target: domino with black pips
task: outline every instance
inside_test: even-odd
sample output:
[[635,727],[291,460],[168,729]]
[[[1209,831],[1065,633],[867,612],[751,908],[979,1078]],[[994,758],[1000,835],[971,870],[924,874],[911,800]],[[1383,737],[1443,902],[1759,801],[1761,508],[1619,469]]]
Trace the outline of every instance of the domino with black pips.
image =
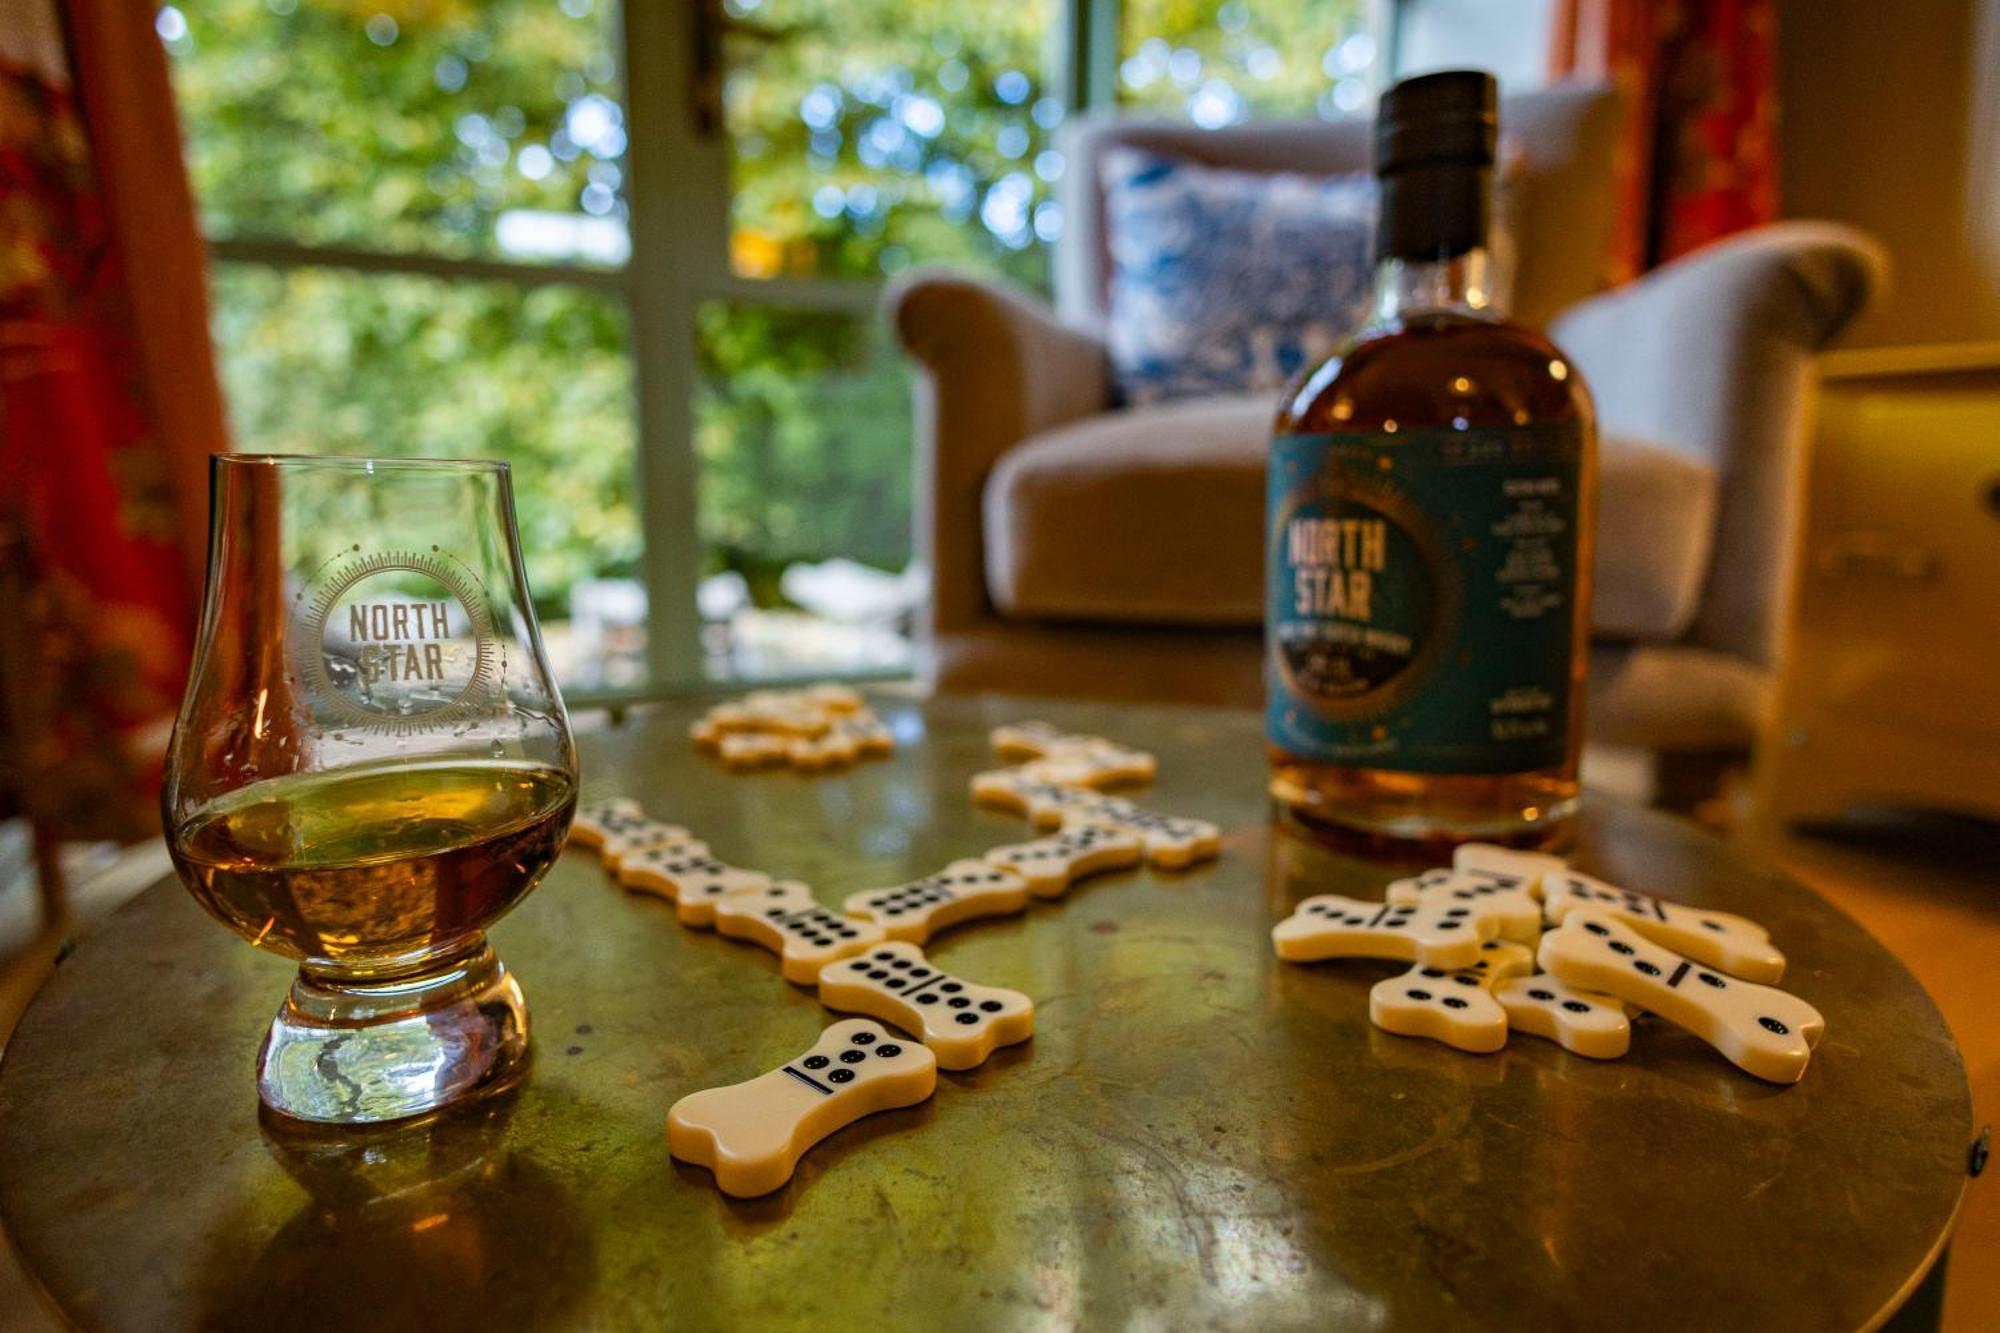
[[683,926],[702,929],[714,923],[717,905],[733,895],[765,891],[773,885],[772,877],[763,872],[730,866],[712,855],[704,845],[697,843],[690,846],[647,849],[627,856],[619,869],[619,881],[627,890],[659,896],[675,904],[677,918]]
[[1336,895],[1319,895],[1302,900],[1292,914],[1273,928],[1272,937],[1277,958],[1289,962],[1313,962],[1342,957],[1369,957],[1411,961],[1442,969],[1470,968],[1477,963],[1482,944],[1498,936],[1499,918],[1472,904],[1441,905],[1430,903],[1403,905],[1367,902]]
[[865,1115],[921,1103],[935,1091],[937,1058],[922,1042],[901,1040],[873,1021],[849,1018],[828,1026],[810,1050],[774,1070],[743,1083],[696,1092],[676,1101],[668,1114],[668,1147],[674,1157],[712,1170],[718,1189],[733,1197],[753,1197],[775,1191],[793,1176],[801,1156],[818,1142]]
[[779,956],[782,976],[796,985],[814,986],[826,965],[861,952],[885,940],[882,928],[872,922],[840,915],[816,901],[807,885],[796,881],[779,881],[760,891],[727,895],[715,904],[713,920],[719,934],[756,943]]
[[1398,1035],[1432,1039],[1464,1052],[1484,1054],[1498,1051],[1506,1044],[1509,1028],[1507,1013],[1492,993],[1499,982],[1531,972],[1535,962],[1533,950],[1518,942],[1496,939],[1482,942],[1478,959],[1469,967],[1449,970],[1419,963],[1401,976],[1383,980],[1371,988],[1369,1013],[1374,1026]]
[[1551,1041],[1576,1054],[1599,1060],[1620,1058],[1628,1052],[1631,1039],[1630,1007],[1613,996],[1573,987],[1548,972],[1505,980],[1494,989],[1494,997],[1505,1011],[1510,1032],[1523,1032]]
[[1543,877],[1543,895],[1549,920],[1559,925],[1575,909],[1612,914],[1655,943],[1748,981],[1771,985],[1782,979],[1786,958],[1770,941],[1767,929],[1748,918],[1725,912],[1693,908],[1613,885],[1577,872],[1566,870]]
[[1028,1040],[1034,1034],[1034,1002],[1019,991],[981,985],[947,973],[928,959],[918,944],[894,940],[821,969],[816,995],[825,1006],[840,1011],[860,1013],[889,1022],[920,1038],[936,1054],[941,1068],[956,1071],[977,1067],[997,1048]]
[[1145,845],[1137,834],[1108,825],[1082,823],[1052,835],[988,850],[983,859],[1025,878],[1030,895],[1045,899],[1060,897],[1078,880],[1097,874],[1138,865],[1144,859]]
[[898,887],[862,891],[847,896],[842,909],[850,918],[875,922],[889,939],[922,943],[941,930],[968,920],[1024,911],[1028,896],[1028,881],[1019,874],[985,860],[963,859],[950,863],[942,871]]
[[1623,916],[1580,906],[1568,912],[1560,928],[1544,934],[1538,952],[1542,967],[1558,979],[1579,988],[1610,995],[1693,1032],[1751,1075],[1776,1083],[1796,1083],[1803,1075],[1813,1050],[1824,1033],[1824,1020],[1817,1010],[1799,997],[1766,985],[1729,976],[1645,938]]

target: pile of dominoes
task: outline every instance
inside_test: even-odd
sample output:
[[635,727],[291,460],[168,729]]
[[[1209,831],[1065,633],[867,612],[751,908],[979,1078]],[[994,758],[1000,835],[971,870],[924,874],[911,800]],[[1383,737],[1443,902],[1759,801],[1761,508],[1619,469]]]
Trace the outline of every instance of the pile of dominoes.
[[755,691],[739,700],[716,705],[689,727],[696,749],[716,755],[728,768],[745,771],[782,766],[809,773],[849,767],[861,759],[886,756],[894,752],[894,736],[867,707],[861,695],[843,685],[823,684],[801,689]]
[[1736,1065],[1756,1077],[1785,1085],[1799,1081],[1825,1029],[1821,1015],[1802,999],[1776,988],[1786,962],[1764,927],[1742,916],[1680,905],[1593,879],[1552,856],[1472,843],[1457,849],[1453,866],[1392,883],[1380,904],[1330,894],[1308,898],[1271,933],[1278,958],[1295,964],[1346,958],[1408,960],[1412,968],[1371,988],[1369,1013],[1376,1027],[1400,1035],[1429,1038],[1474,1054],[1498,1051],[1515,1031],[1542,1037],[1578,1054],[1600,1059],[1621,1058],[1631,1046],[1634,1016],[1652,1015],[1700,1036]]
[[[1071,736],[1040,722],[999,728],[992,737],[999,757],[1021,762],[974,778],[974,800],[1026,815],[1045,835],[958,860],[913,883],[849,894],[837,911],[820,903],[807,884],[724,863],[688,828],[650,818],[630,799],[603,800],[579,808],[570,843],[595,850],[606,868],[626,889],[667,899],[682,925],[761,945],[779,956],[781,974],[837,1012],[867,1015],[829,1026],[812,1049],[755,1080],[686,1095],[669,1112],[669,1148],[674,1157],[710,1168],[722,1192],[744,1198],[780,1188],[812,1145],[863,1115],[922,1102],[935,1090],[937,1067],[963,1071],[983,1063],[995,1049],[1027,1040],[1034,1031],[1035,1003],[1018,991],[969,982],[934,965],[922,948],[937,932],[968,922],[1023,912],[1031,899],[1056,900],[1082,878],[1142,863],[1179,870],[1219,854],[1219,830],[1208,822],[1163,815],[1102,790],[1152,780],[1154,757],[1098,737]],[[859,707],[840,713],[833,686],[810,692],[838,716],[852,717]],[[741,732],[722,730],[721,745]]]

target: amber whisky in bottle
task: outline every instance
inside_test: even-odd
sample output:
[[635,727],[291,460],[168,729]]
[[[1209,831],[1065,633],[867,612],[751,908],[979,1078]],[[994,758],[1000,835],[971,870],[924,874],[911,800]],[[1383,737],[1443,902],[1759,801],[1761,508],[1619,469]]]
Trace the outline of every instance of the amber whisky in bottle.
[[1283,818],[1337,841],[1385,850],[1430,849],[1473,838],[1530,847],[1560,845],[1577,802],[1585,681],[1596,459],[1592,404],[1575,368],[1542,334],[1506,321],[1492,307],[1486,230],[1497,124],[1494,82],[1484,72],[1452,71],[1406,79],[1383,94],[1374,132],[1380,199],[1376,309],[1367,327],[1289,386],[1277,416],[1269,460],[1266,636],[1270,789]]

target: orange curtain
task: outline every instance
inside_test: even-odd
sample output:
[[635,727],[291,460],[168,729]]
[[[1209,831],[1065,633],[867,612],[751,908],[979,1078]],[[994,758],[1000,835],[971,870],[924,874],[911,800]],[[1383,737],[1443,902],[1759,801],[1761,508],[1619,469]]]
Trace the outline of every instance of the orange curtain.
[[1724,235],[1777,218],[1776,0],[1558,0],[1550,71],[1555,78],[1614,83],[1627,98],[1628,118],[1618,166],[1618,215],[1608,280],[1619,282]]
[[0,616],[0,725],[4,784],[45,836],[139,838],[158,831],[156,783],[165,740],[187,670],[205,543],[207,454],[228,447],[210,351],[203,256],[181,158],[178,128],[150,0],[68,0],[58,17],[47,0],[13,0],[0,15],[0,559]]

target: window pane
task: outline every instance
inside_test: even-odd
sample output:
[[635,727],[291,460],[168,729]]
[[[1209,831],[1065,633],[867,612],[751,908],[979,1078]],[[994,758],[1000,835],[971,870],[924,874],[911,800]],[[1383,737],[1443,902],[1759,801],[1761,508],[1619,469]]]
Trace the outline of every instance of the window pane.
[[701,592],[709,673],[732,677],[909,667],[909,619],[922,594],[910,573],[911,431],[908,380],[872,316],[712,302],[699,310],[700,380],[696,401],[696,446],[701,467],[700,514],[704,579]]
[[1367,110],[1376,91],[1383,59],[1368,0],[1124,0],[1117,96],[1123,105],[1185,116],[1203,127],[1215,128],[1253,117],[1320,115],[1327,119]]
[[1045,68],[1060,0],[723,0],[729,13],[767,34],[732,39],[733,62],[725,91],[725,122],[733,153],[731,263],[740,276],[883,276],[915,262],[951,261],[1045,286],[1047,245],[1061,225],[1051,186],[1063,168],[1050,140],[1063,112]]
[[576,288],[436,281],[408,276],[367,276],[321,269],[276,270],[224,263],[215,269],[215,331],[237,448],[257,452],[501,458],[513,465],[522,543],[531,587],[559,676],[567,686],[637,685],[643,674],[643,606],[634,617],[629,594],[641,554],[641,530],[635,505],[633,408],[624,311],[615,300]]
[[264,237],[372,249],[557,262],[623,263],[627,250],[622,191],[625,141],[617,65],[618,15],[612,0],[185,0],[160,10],[157,27],[171,54],[195,190],[210,237]]
[[1402,0],[1397,78],[1442,69],[1481,68],[1493,73],[1505,91],[1538,87],[1547,82],[1551,31],[1557,16],[1555,0],[1513,0],[1503,5],[1484,0]]

